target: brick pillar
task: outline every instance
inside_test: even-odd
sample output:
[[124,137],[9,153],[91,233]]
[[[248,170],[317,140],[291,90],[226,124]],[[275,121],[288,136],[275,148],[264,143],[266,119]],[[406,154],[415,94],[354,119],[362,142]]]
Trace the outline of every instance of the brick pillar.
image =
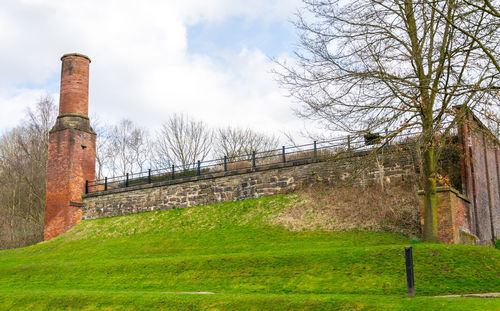
[[59,114],[56,123],[50,132],[49,143],[47,173],[47,183],[45,217],[44,240],[48,240],[63,233],[77,224],[81,221],[81,196],[85,191],[85,181],[95,179],[95,147],[96,135],[90,125],[88,114],[88,84],[90,59],[86,56],[74,53],[65,55],[61,58],[62,62]]
[[[442,187],[437,187],[438,207],[437,205],[438,228],[438,236],[441,243],[450,244],[476,244],[479,240],[471,230],[468,213],[471,202],[465,195],[461,194],[455,189],[450,187],[446,188]],[[419,191],[420,211],[420,218],[422,229],[424,222],[424,190]]]

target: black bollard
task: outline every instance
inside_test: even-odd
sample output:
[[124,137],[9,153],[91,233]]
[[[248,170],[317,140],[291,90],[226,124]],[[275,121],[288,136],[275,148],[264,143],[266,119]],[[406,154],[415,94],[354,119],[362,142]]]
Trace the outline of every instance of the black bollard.
[[405,247],[406,270],[407,282],[407,289],[408,297],[413,297],[415,296],[414,275],[413,263],[412,248],[410,245],[409,247]]

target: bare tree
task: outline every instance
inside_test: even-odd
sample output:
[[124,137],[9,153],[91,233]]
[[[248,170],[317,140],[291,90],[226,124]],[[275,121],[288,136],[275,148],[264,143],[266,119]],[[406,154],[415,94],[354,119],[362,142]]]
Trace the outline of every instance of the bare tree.
[[43,237],[46,174],[48,150],[48,136],[51,126],[55,123],[56,113],[56,107],[51,96],[40,97],[35,109],[28,109],[26,118],[22,125],[4,134],[0,139],[0,178],[2,182],[0,186],[0,229],[2,233],[0,237],[0,248],[18,247],[32,244],[41,241]]
[[227,156],[230,161],[234,160],[236,157],[243,156],[250,158],[253,152],[269,151],[278,147],[279,141],[277,137],[271,136],[256,132],[248,128],[245,129],[241,128],[226,127],[217,129],[216,133],[215,152],[216,156],[221,158]]
[[[497,18],[500,18],[499,2],[497,1],[484,0],[480,1],[464,1],[468,4],[474,7],[484,11],[489,14]],[[475,3],[479,3],[479,5],[477,4]]]
[[109,140],[108,146],[102,146],[109,149],[102,151],[110,160],[110,170],[112,174],[125,175],[125,174],[143,170],[146,163],[150,157],[150,153],[151,151],[149,139],[146,130],[134,124],[131,120],[123,119],[118,124],[111,127],[105,139]]
[[[447,13],[442,10],[440,6],[429,3],[435,11],[451,25],[455,29],[475,42],[480,49],[490,60],[500,75],[500,53],[499,49],[500,41],[500,35],[498,31],[500,24],[500,12],[498,9],[500,2],[487,0],[464,0],[462,1],[454,1],[453,4],[460,8],[458,10],[461,16],[458,18],[449,17]],[[485,33],[489,34],[486,38],[481,35]]]
[[151,141],[147,130],[134,124],[131,120],[125,119],[121,120],[118,124],[112,125],[102,122],[99,116],[94,115],[91,119],[93,128],[97,135],[96,140],[96,179],[101,179],[107,176],[125,175],[127,173],[132,173],[142,171],[149,167],[151,156]]
[[[493,16],[489,14],[466,14],[470,8],[464,1],[417,1],[407,0],[387,1],[365,0],[342,1],[330,0],[303,0],[306,6],[297,16],[296,26],[301,34],[300,48],[296,51],[296,61],[291,64],[279,62],[280,68],[277,72],[283,86],[303,104],[298,114],[302,117],[319,121],[328,129],[348,131],[352,133],[381,132],[389,128],[388,139],[409,128],[418,127],[422,130],[423,150],[423,179],[425,195],[424,240],[437,240],[437,205],[436,188],[437,172],[436,165],[447,135],[467,109],[496,120],[499,105],[498,84],[500,78],[494,58],[489,57],[485,51],[498,56],[498,28],[488,26]],[[457,29],[454,25],[467,25],[469,35]],[[442,136],[436,136],[436,132],[443,132]]]
[[151,148],[148,136],[146,130],[134,124],[131,120],[123,119],[118,124],[111,126],[105,126],[101,128],[104,135],[100,144],[102,149],[98,154],[102,152],[102,156],[105,162],[103,162],[107,169],[113,176],[118,175],[122,175],[143,170],[146,163],[150,156]]
[[94,115],[90,118],[92,127],[96,134],[96,179],[102,179],[106,176],[112,172],[112,168],[111,170],[114,155],[113,154],[111,146],[111,140],[109,136],[110,128],[109,130],[109,125],[102,123],[101,119],[96,115]]
[[180,114],[174,114],[164,123],[156,135],[155,146],[155,160],[157,166],[166,165],[164,167],[171,164],[180,165],[185,169],[190,169],[195,162],[204,160],[210,153],[213,139],[213,133],[204,122],[195,120],[186,115]]
[[133,165],[134,170],[141,172],[145,171],[146,167],[150,168],[149,164],[152,152],[151,146],[151,142],[147,131],[141,128],[136,127],[130,134],[130,139],[129,144],[130,154]]

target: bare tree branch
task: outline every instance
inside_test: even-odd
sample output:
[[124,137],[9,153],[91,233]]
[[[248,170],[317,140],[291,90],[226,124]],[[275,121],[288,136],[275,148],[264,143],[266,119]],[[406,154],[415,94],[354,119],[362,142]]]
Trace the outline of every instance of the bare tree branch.
[[181,166],[185,169],[189,169],[193,167],[194,163],[199,160],[202,161],[208,156],[211,150],[213,138],[213,134],[212,130],[208,128],[206,124],[201,121],[197,121],[186,115],[175,114],[164,123],[156,136],[155,143],[155,158],[158,165],[164,167],[172,164]]

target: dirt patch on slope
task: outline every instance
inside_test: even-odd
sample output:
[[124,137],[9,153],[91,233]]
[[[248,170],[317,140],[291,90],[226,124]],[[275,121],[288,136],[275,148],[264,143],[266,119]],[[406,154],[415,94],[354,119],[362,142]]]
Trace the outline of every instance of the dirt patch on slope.
[[388,187],[383,190],[374,185],[365,187],[360,186],[330,187],[325,186],[308,188],[301,191],[301,195],[290,206],[278,213],[272,222],[286,227],[291,230],[296,231],[325,230],[329,231],[350,230],[366,230],[398,232],[418,237],[420,231],[417,190],[416,186],[409,183]]

